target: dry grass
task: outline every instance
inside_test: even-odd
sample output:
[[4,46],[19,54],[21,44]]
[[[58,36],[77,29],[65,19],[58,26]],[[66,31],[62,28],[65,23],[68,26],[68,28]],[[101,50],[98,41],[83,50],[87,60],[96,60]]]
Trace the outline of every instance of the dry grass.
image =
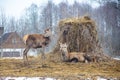
[[58,61],[60,62],[55,62],[54,60],[50,60],[49,58],[49,61],[47,56],[46,62],[44,67],[42,67],[41,63],[39,58],[29,58],[29,65],[25,65],[23,64],[23,60],[11,59],[0,59],[0,76],[22,76],[39,77],[52,77],[64,79],[64,78],[71,79],[80,79],[88,77],[96,78],[96,76],[113,77],[120,77],[120,61],[101,62],[99,63],[74,63],[62,62]]
[[[89,23],[90,24],[94,26],[92,27],[96,26],[94,21],[88,16],[84,16],[80,18],[71,18],[63,19],[60,21],[59,22],[59,27],[64,27],[66,24],[73,25],[85,24]],[[76,27],[75,25],[74,27]]]

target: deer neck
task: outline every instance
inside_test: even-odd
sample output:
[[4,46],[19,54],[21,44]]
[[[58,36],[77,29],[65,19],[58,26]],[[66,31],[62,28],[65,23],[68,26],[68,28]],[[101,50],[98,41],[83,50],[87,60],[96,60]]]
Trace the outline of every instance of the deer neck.
[[70,56],[67,49],[65,51],[65,55],[68,60]]

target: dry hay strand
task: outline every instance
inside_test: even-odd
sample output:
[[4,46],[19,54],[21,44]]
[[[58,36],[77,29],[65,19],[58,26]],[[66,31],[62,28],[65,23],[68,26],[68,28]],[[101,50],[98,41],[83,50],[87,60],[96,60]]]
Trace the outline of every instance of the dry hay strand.
[[[104,54],[103,53],[102,49],[99,43],[97,31],[97,27],[96,26],[95,21],[94,21],[88,16],[84,16],[80,18],[72,18],[64,19],[59,22],[59,32],[60,34],[58,42],[67,43],[68,45],[68,51],[71,52],[75,52],[73,51],[80,52],[84,52],[92,56],[98,56],[105,60],[105,59],[107,60],[108,58],[109,57]],[[57,43],[55,50],[54,48],[54,53],[58,51],[59,51],[59,43]]]
[[61,56],[60,52],[55,53],[51,52],[47,54],[46,55],[46,61],[49,62],[49,61],[52,62],[56,62],[54,63],[58,62],[61,62],[61,57],[59,56]]

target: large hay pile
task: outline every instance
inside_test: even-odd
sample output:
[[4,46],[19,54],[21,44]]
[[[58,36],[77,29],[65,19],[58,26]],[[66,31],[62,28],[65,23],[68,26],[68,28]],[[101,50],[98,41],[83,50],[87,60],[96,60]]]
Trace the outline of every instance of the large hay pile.
[[[87,16],[85,16],[81,18],[76,18],[64,19],[59,22],[59,26],[60,32],[59,31],[60,36],[58,41],[60,41],[60,42],[69,44],[68,47],[69,52],[74,52],[72,51],[80,52],[84,52],[90,55],[94,55],[101,56],[103,58],[107,57],[104,55],[99,43],[97,31],[95,22],[89,17]],[[59,51],[59,46],[57,46],[54,51]],[[57,45],[59,45],[58,43]]]

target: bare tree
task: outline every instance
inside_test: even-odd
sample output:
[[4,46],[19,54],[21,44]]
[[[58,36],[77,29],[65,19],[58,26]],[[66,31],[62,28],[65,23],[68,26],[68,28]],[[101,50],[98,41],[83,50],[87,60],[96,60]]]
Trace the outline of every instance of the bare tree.
[[30,4],[32,5],[28,8],[28,12],[29,16],[28,14],[29,17],[31,28],[33,31],[34,32],[39,32],[38,27],[38,6],[35,4]]
[[5,13],[3,9],[1,9],[0,12],[0,27],[4,27],[5,29],[6,26],[6,21],[7,23],[6,18],[6,17]]
[[58,6],[59,6],[59,12],[58,12],[60,20],[61,19],[68,18],[69,17],[69,13],[68,10],[69,12],[68,3],[66,0],[65,2],[61,2]]

